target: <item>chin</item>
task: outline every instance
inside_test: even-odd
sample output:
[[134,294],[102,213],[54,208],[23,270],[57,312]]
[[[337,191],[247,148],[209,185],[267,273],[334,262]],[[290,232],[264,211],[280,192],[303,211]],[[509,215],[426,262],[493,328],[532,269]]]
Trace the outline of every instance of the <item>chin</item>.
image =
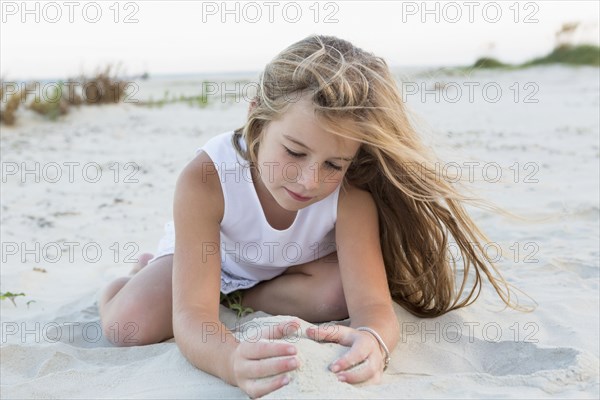
[[297,211],[306,207],[319,200],[314,198],[309,201],[305,202],[301,202],[297,201],[290,197],[285,188],[281,187],[281,196],[277,201],[280,206],[285,209],[289,211]]
[[[309,202],[308,204],[303,204],[296,202],[292,199],[289,199],[289,198],[282,201],[278,202],[280,206],[286,210],[291,211],[297,211],[307,206],[313,202]],[[285,196],[287,196],[287,193],[284,193]]]

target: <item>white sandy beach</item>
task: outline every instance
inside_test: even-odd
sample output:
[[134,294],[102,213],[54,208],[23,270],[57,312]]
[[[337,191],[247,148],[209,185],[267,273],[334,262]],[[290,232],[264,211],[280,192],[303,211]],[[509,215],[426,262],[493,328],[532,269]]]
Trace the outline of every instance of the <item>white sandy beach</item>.
[[[505,309],[488,284],[476,304],[435,319],[419,319],[396,306],[403,333],[381,385],[363,386],[337,382],[326,366],[345,348],[295,337],[303,364],[289,385],[265,397],[276,398],[599,398],[599,385],[599,191],[600,85],[597,68],[546,67],[510,72],[479,71],[468,76],[440,74],[427,79],[415,75],[411,78],[419,88],[440,82],[464,88],[460,101],[452,102],[453,94],[445,91],[437,102],[432,94],[422,99],[420,93],[408,96],[407,102],[432,128],[425,138],[449,163],[479,160],[474,185],[481,195],[514,212],[548,219],[542,223],[516,223],[482,210],[470,209],[484,232],[506,250],[499,264],[506,279],[537,301],[538,307],[529,314]],[[212,136],[242,126],[247,110],[246,101],[216,102],[202,109],[180,104],[148,109],[130,104],[80,108],[54,123],[23,112],[18,126],[1,128],[2,156],[1,238],[2,248],[0,292],[26,293],[15,299],[16,307],[8,300],[1,301],[0,397],[5,399],[92,398],[248,398],[241,390],[195,368],[183,357],[173,340],[153,345],[124,348],[113,347],[101,334],[95,295],[110,280],[128,273],[137,254],[154,252],[165,222],[171,218],[173,192],[179,171],[193,158],[196,149]],[[233,329],[245,322],[262,323],[282,318],[257,312],[237,321],[233,313],[222,306],[222,320]],[[172,81],[142,83],[141,96],[175,87]],[[491,81],[503,90],[498,102],[487,101],[480,88]],[[481,83],[470,102],[466,82]],[[496,169],[492,162],[502,167],[502,180],[493,183]],[[187,90],[198,82],[186,81]],[[521,295],[524,306],[532,303]],[[35,172],[23,175],[24,167]]]

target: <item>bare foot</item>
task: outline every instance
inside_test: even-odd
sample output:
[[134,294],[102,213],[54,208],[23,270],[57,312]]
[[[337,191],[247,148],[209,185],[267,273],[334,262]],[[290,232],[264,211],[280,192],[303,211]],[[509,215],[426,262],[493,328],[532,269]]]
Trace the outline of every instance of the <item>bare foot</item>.
[[138,262],[132,269],[129,274],[131,276],[135,275],[138,272],[147,265],[149,260],[150,260],[154,257],[153,254],[147,253],[142,253],[138,258]]

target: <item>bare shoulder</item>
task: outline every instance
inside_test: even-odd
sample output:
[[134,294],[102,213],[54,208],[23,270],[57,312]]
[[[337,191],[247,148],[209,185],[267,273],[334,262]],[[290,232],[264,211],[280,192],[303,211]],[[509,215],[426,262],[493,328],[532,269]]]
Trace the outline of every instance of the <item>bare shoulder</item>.
[[377,211],[376,204],[371,193],[369,191],[361,189],[351,184],[348,184],[343,186],[340,190],[338,204],[338,220],[349,218],[356,220],[361,215],[366,214],[371,217],[377,217]]
[[219,222],[222,220],[224,211],[224,199],[221,185],[217,170],[210,156],[205,152],[201,150],[196,157],[187,164],[179,176],[176,187],[175,196],[175,208],[180,203],[189,213],[201,206],[205,217],[215,217]]

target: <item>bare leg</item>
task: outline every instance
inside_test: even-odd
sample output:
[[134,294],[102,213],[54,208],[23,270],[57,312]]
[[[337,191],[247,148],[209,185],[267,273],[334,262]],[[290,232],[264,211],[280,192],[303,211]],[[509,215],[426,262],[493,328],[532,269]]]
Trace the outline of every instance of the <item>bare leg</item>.
[[242,306],[249,307],[275,315],[294,315],[313,323],[344,319],[348,317],[348,313],[342,286],[337,257],[335,252],[323,258],[309,263],[288,268],[284,274],[243,291]]
[[121,277],[116,279],[106,286],[101,296],[98,304],[100,315],[102,315],[106,305],[123,287],[131,278],[134,275],[147,265],[149,260],[153,258],[152,254],[148,253],[144,253],[138,258],[138,263],[134,266],[130,272],[128,277]]
[[143,345],[160,342],[173,337],[172,320],[172,255],[164,256],[145,266],[151,255],[141,255],[139,264],[132,269],[132,276],[119,278],[107,285],[99,302],[99,308],[103,331],[108,340],[119,346]]
[[132,276],[134,275],[147,265],[149,261],[153,258],[153,255],[149,253],[142,253],[144,254],[140,255],[138,263],[131,270],[129,275]]

